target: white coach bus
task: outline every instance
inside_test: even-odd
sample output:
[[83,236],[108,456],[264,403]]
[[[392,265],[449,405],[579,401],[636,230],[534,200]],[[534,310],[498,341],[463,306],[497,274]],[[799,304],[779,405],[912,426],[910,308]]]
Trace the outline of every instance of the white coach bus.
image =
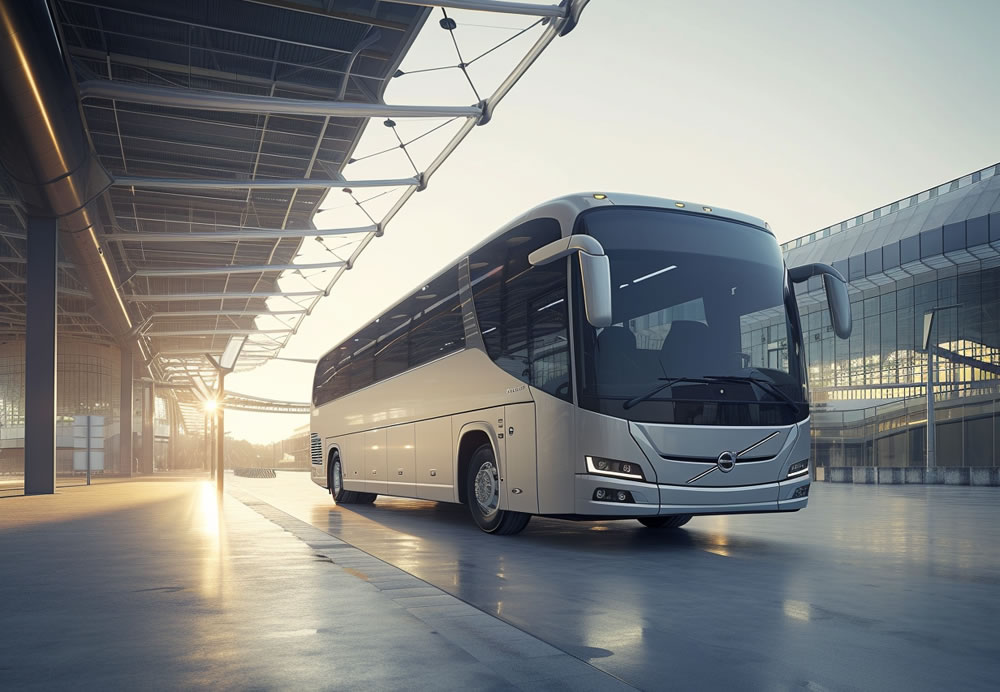
[[466,504],[481,530],[508,535],[522,530],[532,515],[577,519],[635,518],[647,527],[678,527],[694,515],[794,511],[806,507],[810,478],[810,438],[805,356],[793,285],[815,276],[824,280],[832,329],[843,339],[851,332],[850,305],[843,276],[824,264],[787,269],[775,238],[764,221],[741,214],[677,201],[617,194],[578,194],[547,202],[517,219],[329,351],[316,365],[312,414],[312,480],[329,489],[337,503],[371,503],[379,494]]

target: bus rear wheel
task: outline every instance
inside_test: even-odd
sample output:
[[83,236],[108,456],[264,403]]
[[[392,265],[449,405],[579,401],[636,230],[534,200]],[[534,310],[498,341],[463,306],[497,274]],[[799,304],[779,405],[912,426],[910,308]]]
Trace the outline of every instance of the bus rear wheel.
[[499,509],[499,503],[501,488],[496,459],[490,444],[484,443],[473,452],[468,467],[465,480],[466,502],[475,521],[481,530],[488,533],[500,535],[510,535],[518,533],[526,527],[531,518],[530,514]]
[[371,504],[376,498],[377,494],[354,491],[349,491],[344,489],[343,478],[343,467],[338,453],[334,453],[331,460],[328,482],[328,487],[333,498],[337,504]]
[[649,528],[678,528],[691,521],[692,515],[687,514],[683,515],[668,515],[637,518],[640,523]]

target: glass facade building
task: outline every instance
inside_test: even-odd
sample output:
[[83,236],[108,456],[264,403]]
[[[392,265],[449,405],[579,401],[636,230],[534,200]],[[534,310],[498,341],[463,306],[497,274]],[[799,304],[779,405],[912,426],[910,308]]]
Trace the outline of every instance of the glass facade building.
[[[923,467],[925,460],[928,354],[923,347],[925,314],[937,312],[929,341],[934,350],[938,467],[1000,467],[1000,165],[975,172],[782,245],[788,267],[818,262],[834,265],[849,281],[854,331],[848,340],[835,339],[827,312],[825,292],[818,276],[796,287],[803,327],[814,414],[813,425],[817,466]],[[765,323],[751,338],[755,346],[771,348],[770,329]]]

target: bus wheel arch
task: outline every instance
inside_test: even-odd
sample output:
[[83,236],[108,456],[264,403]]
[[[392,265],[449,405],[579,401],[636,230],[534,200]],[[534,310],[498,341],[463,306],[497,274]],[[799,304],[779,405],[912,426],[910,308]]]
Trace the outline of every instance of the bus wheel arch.
[[[456,479],[459,483],[460,493],[476,524],[484,532],[499,535],[509,535],[518,533],[525,528],[531,518],[530,514],[500,509],[503,482],[496,448],[485,431],[473,429],[464,434],[460,440],[459,475]],[[488,512],[483,510],[484,503],[476,497],[483,488],[487,488],[487,493],[495,498]],[[485,481],[480,485],[480,475]]]
[[468,427],[462,432],[459,443],[457,458],[457,472],[454,477],[459,491],[459,502],[464,504],[467,500],[467,496],[465,480],[472,457],[476,450],[483,444],[493,445],[486,431],[478,427]]

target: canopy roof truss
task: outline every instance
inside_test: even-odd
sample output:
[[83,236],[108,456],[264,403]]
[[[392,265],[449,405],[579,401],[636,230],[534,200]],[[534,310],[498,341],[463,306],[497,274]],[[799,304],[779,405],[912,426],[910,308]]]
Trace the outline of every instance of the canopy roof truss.
[[[99,160],[115,181],[99,198],[104,253],[119,278],[120,291],[159,377],[181,385],[204,363],[204,353],[220,353],[231,334],[249,334],[244,368],[254,367],[278,355],[306,317],[415,193],[425,188],[436,171],[475,127],[489,122],[494,109],[554,38],[571,30],[588,0],[566,0],[557,5],[489,0],[212,0],[51,0],[55,27],[76,83],[84,123]],[[385,103],[382,95],[419,32],[429,19],[440,25],[442,40],[455,44],[458,68],[467,78],[476,102],[442,106]],[[465,68],[495,48],[470,60],[461,55],[449,9],[521,15],[533,24],[498,42],[498,47],[531,30],[536,38],[491,93],[480,93]],[[413,143],[392,130],[411,167],[391,177],[350,179],[352,156],[371,117],[395,129],[395,119],[447,119],[424,134],[455,122],[458,126],[434,159],[420,169],[406,147]],[[24,212],[11,185],[0,178],[0,333],[24,333]],[[107,339],[86,290],[69,264],[60,268],[60,330],[86,338]],[[313,219],[330,189],[344,190],[370,223],[318,230]],[[297,262],[304,238],[317,238],[333,257],[322,262]],[[397,196],[387,211],[369,213],[363,188],[377,188]],[[313,289],[284,291],[278,281],[294,273]],[[345,241],[334,249],[325,243],[328,237]]]

